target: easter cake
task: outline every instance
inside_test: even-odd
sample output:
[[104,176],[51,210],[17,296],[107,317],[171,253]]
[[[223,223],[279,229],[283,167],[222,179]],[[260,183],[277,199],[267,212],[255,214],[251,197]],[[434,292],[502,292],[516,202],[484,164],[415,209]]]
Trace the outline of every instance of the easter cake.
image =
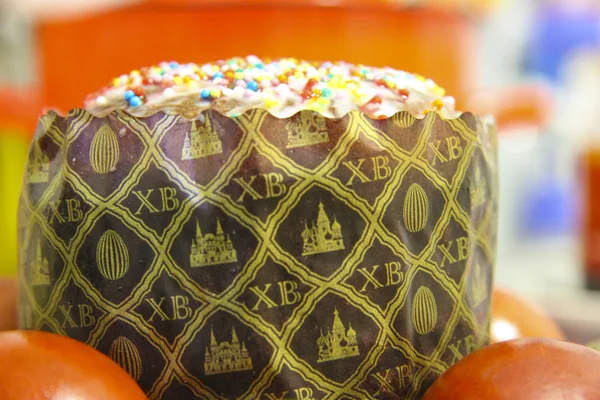
[[81,340],[109,355],[134,377],[151,399],[418,399],[440,374],[465,355],[487,343],[497,220],[496,140],[493,118],[456,111],[454,99],[431,79],[387,67],[374,67],[337,62],[310,62],[290,58],[266,59],[250,56],[203,64],[164,62],[116,77],[64,116],[52,111],[41,117],[31,147],[21,198],[19,219],[21,328],[49,330]]

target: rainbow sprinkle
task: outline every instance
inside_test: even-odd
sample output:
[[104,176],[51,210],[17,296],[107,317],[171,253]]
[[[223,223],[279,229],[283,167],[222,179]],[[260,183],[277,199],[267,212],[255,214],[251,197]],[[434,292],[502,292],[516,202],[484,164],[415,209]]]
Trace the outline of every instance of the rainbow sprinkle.
[[149,114],[159,110],[176,112],[183,102],[196,108],[198,112],[212,107],[228,115],[237,115],[251,108],[266,108],[275,116],[288,117],[303,109],[315,110],[329,117],[339,117],[353,110],[360,110],[376,118],[388,117],[399,111],[408,110],[418,117],[434,110],[449,117],[455,114],[453,98],[445,95],[445,90],[431,80],[421,76],[390,68],[379,68],[340,62],[312,62],[289,58],[270,60],[250,56],[243,58],[239,57],[205,64],[166,62],[132,71],[128,74],[114,78],[109,85],[88,98],[85,105],[92,113],[102,114],[117,109],[127,110],[135,115]]

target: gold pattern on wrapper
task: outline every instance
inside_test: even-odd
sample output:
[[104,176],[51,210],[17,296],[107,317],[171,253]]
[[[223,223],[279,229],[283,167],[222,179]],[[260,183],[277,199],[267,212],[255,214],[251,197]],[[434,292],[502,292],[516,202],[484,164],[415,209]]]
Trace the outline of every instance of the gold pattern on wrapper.
[[424,229],[429,215],[429,201],[426,193],[420,185],[414,182],[409,188],[404,202],[403,215],[404,223],[408,231],[413,233],[418,232]]
[[181,158],[183,160],[190,160],[207,157],[213,155],[222,153],[222,143],[217,132],[213,128],[209,118],[205,118],[204,122],[196,121],[192,122],[191,130],[186,136],[182,149]]
[[359,355],[356,333],[349,323],[347,331],[340,317],[337,309],[335,309],[332,327],[326,327],[326,335],[321,328],[317,343],[319,350],[318,363],[342,359]]
[[140,379],[143,366],[141,357],[134,343],[126,337],[121,336],[116,339],[115,340],[110,347],[109,353],[109,357],[118,364],[136,381]]
[[421,335],[425,335],[431,333],[435,328],[438,319],[437,304],[434,296],[430,289],[422,285],[417,291],[413,299],[412,308],[412,320],[415,331]]
[[27,175],[29,183],[44,183],[48,181],[49,171],[49,160],[46,154],[42,150],[38,141],[34,141],[32,146],[33,150],[33,157],[29,162],[27,168]]
[[486,298],[488,294],[488,291],[486,279],[486,275],[478,261],[475,265],[473,275],[473,281],[471,285],[473,292],[473,301],[476,306],[480,305]]
[[419,398],[439,374],[470,352],[487,343],[497,212],[496,142],[490,125],[469,113],[449,121],[432,112],[420,120],[405,112],[383,120],[373,120],[358,111],[333,120],[308,110],[282,120],[263,110],[251,110],[233,119],[209,110],[194,121],[161,112],[139,119],[119,110],[99,119],[80,109],[63,118],[52,113],[43,117],[31,149],[24,184],[19,223],[20,263],[20,328],[48,330],[81,340],[110,356],[136,380],[151,400],[193,399],[294,400]]
[[196,221],[196,232],[195,237],[192,241],[190,252],[190,263],[191,267],[198,267],[232,263],[237,262],[237,253],[233,246],[230,236],[224,234],[220,221],[217,218],[217,226],[215,234],[209,233],[203,235],[198,221]]
[[121,279],[127,272],[129,268],[129,252],[125,243],[119,234],[112,230],[107,230],[101,237],[98,243],[96,254],[96,261],[100,272],[106,279],[113,280]]
[[204,373],[207,375],[225,374],[238,371],[253,370],[252,361],[249,355],[245,343],[240,341],[237,336],[235,329],[231,329],[231,341],[223,341],[218,343],[211,329],[211,333],[210,346],[206,348],[204,366]]
[[415,117],[408,113],[399,113],[395,115],[394,114],[393,119],[395,124],[399,127],[404,129],[408,128],[413,125],[415,121]]
[[96,133],[92,141],[89,154],[90,164],[94,171],[100,174],[106,174],[116,169],[120,154],[118,139],[114,131],[107,125],[103,125]]
[[36,255],[31,267],[32,271],[31,276],[31,284],[34,286],[41,286],[50,285],[51,281],[50,280],[49,268],[48,259],[44,256],[41,243],[38,239],[36,250]]
[[302,233],[303,245],[303,254],[304,256],[335,251],[344,249],[343,236],[340,224],[335,217],[332,224],[326,212],[325,212],[323,203],[319,203],[317,220],[316,224],[313,222],[310,227],[305,223]]
[[481,169],[478,165],[475,169],[474,176],[469,188],[470,190],[471,201],[472,207],[477,207],[485,202],[486,198],[486,182],[485,177],[481,174]]
[[309,112],[301,112],[298,119],[295,121],[289,122],[286,126],[288,136],[287,149],[309,146],[322,143],[327,143],[329,140],[325,118],[318,114]]

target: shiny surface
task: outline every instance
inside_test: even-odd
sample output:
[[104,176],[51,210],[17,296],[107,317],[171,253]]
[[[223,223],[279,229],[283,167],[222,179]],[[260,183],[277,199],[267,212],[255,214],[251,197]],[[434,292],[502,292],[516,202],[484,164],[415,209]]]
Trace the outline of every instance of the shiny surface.
[[491,331],[490,338],[492,343],[508,340],[527,337],[539,337],[565,340],[564,334],[556,322],[539,307],[535,304],[523,298],[508,290],[496,287],[494,290],[492,302],[492,312]]
[[[39,253],[35,241],[21,241],[22,254],[34,263],[23,265],[25,296],[21,296],[22,327],[35,328],[50,320],[55,331],[81,338],[83,330],[72,329],[59,310],[42,318],[36,310],[43,284],[53,302],[49,309],[72,306],[85,310],[93,344],[106,353],[120,347],[129,354],[131,375],[143,374],[139,383],[152,399],[188,399],[190,389],[202,399],[259,399],[305,387],[298,375],[308,376],[315,400],[333,391],[340,398],[362,399],[367,392],[374,398],[382,385],[373,375],[385,375],[389,364],[429,365],[440,372],[453,358],[452,346],[467,342],[461,349],[487,343],[489,333],[478,328],[489,320],[493,260],[468,250],[465,227],[477,226],[478,231],[494,232],[497,189],[493,149],[496,138],[489,120],[465,115],[458,120],[444,121],[435,112],[420,121],[400,113],[397,118],[374,121],[357,112],[335,121],[308,111],[286,121],[272,117],[265,110],[246,113],[235,121],[218,113],[204,113],[204,124],[158,113],[144,120],[116,115],[103,120],[78,110],[65,119],[50,114],[41,121],[37,141],[48,145],[48,168],[39,157],[31,157],[31,177],[49,182],[24,185],[23,199],[76,198],[83,217],[77,223],[59,224],[27,214],[22,215],[23,238],[35,237],[40,230],[53,232]],[[461,146],[447,165],[463,169],[442,168],[435,153],[422,154],[431,136]],[[453,272],[436,278],[411,262],[400,262],[395,250],[401,247]],[[158,194],[163,185],[171,189],[168,206],[157,205],[166,213],[157,213],[134,199],[133,189]],[[383,154],[390,159],[384,173],[373,159],[369,181],[362,185],[344,162],[357,164]],[[237,181],[278,173],[277,188],[256,185],[264,202],[257,202]],[[105,172],[117,153],[112,145],[93,147],[95,138],[104,136],[106,122],[119,145],[120,162],[111,174],[96,173],[90,159]],[[403,389],[407,394],[430,385],[437,375],[416,372]],[[462,242],[450,268],[436,243]],[[54,144],[52,125],[76,138],[76,144]],[[478,240],[494,254],[493,233]],[[63,247],[61,238],[72,238],[66,257],[54,249]],[[255,290],[272,287],[271,298],[257,298]],[[374,241],[363,235],[375,231],[387,232]],[[39,178],[37,164],[48,170],[47,178]],[[349,290],[338,294],[336,284],[343,281]],[[310,136],[298,135],[298,127],[309,127]],[[446,196],[438,187],[445,187],[459,196]],[[295,202],[276,199],[285,191]],[[170,237],[169,241],[147,240],[149,236]],[[464,323],[452,318],[463,308]],[[401,163],[404,152],[411,154],[407,165]],[[107,208],[105,198],[121,206]],[[419,351],[402,353],[408,344]],[[315,176],[321,176],[318,187],[311,186]],[[173,166],[166,179],[162,167]],[[222,199],[224,205],[212,203],[211,197]],[[277,360],[283,360],[290,366],[282,369]],[[174,374],[184,385],[173,384]],[[365,281],[366,270],[375,280]],[[453,282],[465,282],[463,291]],[[479,148],[472,156],[467,149]],[[452,209],[464,210],[459,217]]]
[[0,334],[0,399],[5,400],[32,400],[37,399],[70,400],[80,399],[91,400],[141,400],[146,398],[135,382],[116,364],[107,357],[82,343],[65,337],[43,332],[7,331]]
[[597,378],[600,373],[600,353],[587,347],[557,340],[528,338],[497,343],[470,354],[452,367],[437,380],[423,397],[424,400],[515,400],[594,399],[600,398],[600,385]]

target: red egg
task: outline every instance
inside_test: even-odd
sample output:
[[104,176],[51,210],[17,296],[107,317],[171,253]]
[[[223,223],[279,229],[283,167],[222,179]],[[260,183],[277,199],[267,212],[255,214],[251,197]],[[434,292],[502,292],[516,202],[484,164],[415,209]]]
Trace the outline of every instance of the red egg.
[[425,394],[422,400],[541,400],[564,399],[600,399],[600,353],[584,346],[553,339],[524,338],[497,343],[473,352],[454,365],[438,378]]
[[45,332],[23,331],[6,331],[0,333],[0,400],[28,400],[41,399],[64,400],[143,400],[147,398],[134,380],[112,360],[95,349],[73,339]]

